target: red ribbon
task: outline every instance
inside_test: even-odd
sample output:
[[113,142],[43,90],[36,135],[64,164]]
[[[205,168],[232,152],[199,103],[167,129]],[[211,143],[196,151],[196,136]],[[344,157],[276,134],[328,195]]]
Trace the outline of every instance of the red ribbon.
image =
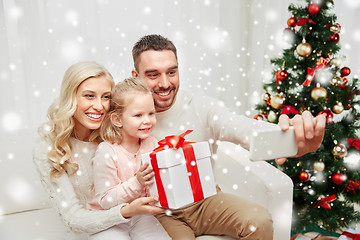
[[360,234],[354,234],[346,231],[341,234],[347,237],[349,237],[354,240],[360,240]]
[[316,24],[312,19],[306,18],[300,18],[299,16],[298,21],[293,25],[296,26],[302,26],[306,23]]
[[354,147],[358,150],[360,150],[360,139],[350,138],[347,139],[347,144],[350,146]]
[[186,142],[184,136],[192,132],[192,130],[188,130],[180,135],[168,136],[158,142],[160,146],[153,150],[153,151],[150,155],[152,168],[155,174],[155,181],[157,186],[159,197],[160,205],[165,208],[169,208],[165,191],[160,175],[159,168],[157,163],[156,154],[157,153],[166,149],[171,148],[177,149],[182,148],[185,157],[185,161],[187,169],[188,175],[194,198],[194,202],[204,199],[201,183],[198,170],[195,156],[193,148],[190,144],[194,142]]
[[307,78],[302,85],[305,86],[309,87],[315,75],[315,71],[318,70],[323,69],[329,62],[330,61],[322,57],[320,57],[318,61],[316,63],[317,66],[316,67],[312,69],[313,68],[308,68],[307,71]]
[[313,207],[314,208],[319,206],[324,208],[327,209],[331,209],[331,207],[329,203],[330,202],[331,202],[338,198],[333,194],[334,195],[329,196],[325,198],[321,198]]

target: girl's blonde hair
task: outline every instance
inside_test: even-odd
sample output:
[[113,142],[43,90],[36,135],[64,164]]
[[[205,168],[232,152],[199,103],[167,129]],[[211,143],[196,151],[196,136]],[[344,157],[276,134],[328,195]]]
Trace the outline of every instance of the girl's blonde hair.
[[[60,95],[50,106],[48,110],[48,121],[39,128],[40,135],[51,144],[51,148],[48,153],[48,158],[51,163],[53,168],[50,174],[51,179],[58,177],[66,171],[70,175],[75,173],[78,168],[78,164],[70,162],[71,153],[72,149],[70,141],[70,137],[74,135],[74,120],[73,116],[77,108],[76,93],[80,84],[90,78],[105,77],[110,83],[112,88],[114,85],[114,81],[112,76],[106,68],[100,64],[90,61],[83,61],[75,64],[69,67],[65,73],[62,81]],[[100,142],[101,140],[98,129],[91,132],[89,139],[90,142]]]
[[133,100],[139,93],[148,94],[152,94],[151,90],[143,80],[139,78],[128,78],[116,84],[112,91],[111,98],[110,110],[106,115],[101,126],[100,131],[100,135],[103,141],[107,141],[113,144],[115,143],[120,144],[123,138],[121,128],[112,124],[111,119],[111,114],[116,114],[121,117],[125,109]]

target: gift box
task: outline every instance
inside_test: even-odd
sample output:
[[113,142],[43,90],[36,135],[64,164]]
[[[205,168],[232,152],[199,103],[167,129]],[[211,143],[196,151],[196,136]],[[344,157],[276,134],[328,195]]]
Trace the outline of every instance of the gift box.
[[183,136],[192,131],[190,130],[179,136],[169,136],[159,142],[160,147],[156,148],[153,152],[142,155],[143,162],[149,162],[153,168],[155,175],[155,183],[149,186],[150,194],[159,196],[159,201],[158,206],[174,209],[183,207],[216,194],[216,187],[212,170],[211,162],[210,158],[211,154],[208,142],[201,142],[197,143],[185,142]]
[[360,228],[355,228],[357,229],[348,229],[342,233],[340,237],[339,236],[338,240],[360,240]]

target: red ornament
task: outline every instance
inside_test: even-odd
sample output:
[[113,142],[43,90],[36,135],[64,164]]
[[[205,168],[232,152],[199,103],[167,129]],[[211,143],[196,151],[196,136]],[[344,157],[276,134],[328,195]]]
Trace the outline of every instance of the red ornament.
[[312,15],[314,15],[318,13],[320,9],[320,6],[317,4],[310,4],[308,7],[308,12]]
[[331,41],[338,43],[340,39],[340,37],[338,33],[334,33],[330,38],[330,42]]
[[345,189],[346,187],[346,192],[354,194],[356,194],[357,189],[359,188],[360,182],[360,181],[350,179],[347,183]]
[[340,70],[341,76],[342,77],[348,76],[351,72],[350,68],[346,67],[344,67]]
[[287,24],[289,27],[295,27],[295,24],[297,21],[295,17],[292,17],[288,19]]
[[276,87],[280,81],[285,80],[288,76],[288,75],[287,71],[283,70],[281,70],[275,73],[276,79]]
[[320,111],[317,115],[317,116],[323,114],[327,115],[326,116],[326,123],[331,123],[333,120],[333,114],[331,110],[327,109],[326,110]]
[[303,171],[299,174],[299,176],[298,177],[301,182],[306,182],[309,178],[309,174],[307,172]]
[[343,174],[339,173],[334,173],[331,177],[332,180],[334,184],[338,185],[343,183],[344,182],[346,178]]

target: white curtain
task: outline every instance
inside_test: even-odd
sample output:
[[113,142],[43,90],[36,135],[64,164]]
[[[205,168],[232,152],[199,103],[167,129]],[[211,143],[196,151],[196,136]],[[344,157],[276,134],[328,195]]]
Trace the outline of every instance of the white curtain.
[[[158,0],[135,0],[129,1],[106,0],[2,0],[0,6],[0,104],[1,108],[0,115],[0,172],[4,163],[8,162],[31,161],[31,152],[37,127],[46,119],[46,109],[58,94],[64,71],[73,63],[83,60],[94,60],[105,65],[112,72],[117,82],[129,76],[132,68],[131,50],[134,43],[143,35],[154,33],[161,34],[173,40],[178,49],[179,55],[181,87],[201,90],[220,99],[237,112],[247,114],[251,117],[256,113],[252,109],[257,101],[261,98],[263,80],[268,78],[271,72],[270,59],[281,53],[284,46],[281,39],[281,34],[290,15],[287,9],[288,5],[298,0]],[[359,20],[360,0],[335,1],[334,10],[342,27],[341,38],[342,54],[347,57],[346,65],[352,69],[351,77],[359,74],[360,36]]]

